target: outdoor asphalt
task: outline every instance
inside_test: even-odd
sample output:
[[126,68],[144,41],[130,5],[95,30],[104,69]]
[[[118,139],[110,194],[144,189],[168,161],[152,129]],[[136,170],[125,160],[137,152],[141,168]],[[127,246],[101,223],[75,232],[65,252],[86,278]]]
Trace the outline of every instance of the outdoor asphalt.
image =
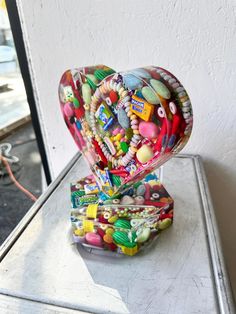
[[[5,143],[10,143],[12,146],[11,155],[18,157],[20,161],[18,165],[12,166],[13,170],[16,170],[15,175],[20,183],[27,189],[37,197],[42,193],[41,165],[41,161],[33,129],[31,122],[26,125],[13,134],[2,140],[0,144]],[[10,183],[8,177],[0,175],[0,245],[2,243],[23,217],[32,205],[33,201],[20,191],[14,184]],[[1,171],[1,164],[0,169]]]

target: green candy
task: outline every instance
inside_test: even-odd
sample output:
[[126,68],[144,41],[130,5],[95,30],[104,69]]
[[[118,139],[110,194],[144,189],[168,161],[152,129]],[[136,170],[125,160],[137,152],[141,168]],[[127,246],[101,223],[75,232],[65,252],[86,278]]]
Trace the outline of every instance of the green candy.
[[111,177],[112,182],[115,186],[119,187],[121,184],[121,180],[119,176],[112,174]]
[[82,86],[82,96],[84,100],[85,104],[90,104],[91,102],[91,89],[88,83],[84,83]]
[[96,90],[98,82],[97,78],[92,74],[87,74],[86,76],[87,82],[93,90]]
[[151,85],[156,92],[157,93],[162,97],[166,99],[170,99],[171,95],[171,94],[168,88],[160,81],[153,79],[151,79],[150,82]]
[[120,144],[121,150],[125,153],[127,153],[129,148],[128,144],[125,142],[121,142]]
[[78,99],[74,97],[73,99],[73,103],[75,108],[79,108],[80,106],[79,100]]
[[107,77],[109,75],[113,74],[115,71],[111,69],[101,70],[103,69],[97,69],[94,73],[95,78],[100,81]]
[[127,247],[131,248],[136,246],[136,242],[135,241],[136,237],[136,233],[134,231],[132,234],[132,243],[130,240],[127,233],[125,232],[119,231],[115,231],[112,235],[112,237],[115,243],[126,246]]
[[115,227],[125,229],[131,229],[131,226],[129,221],[124,219],[118,219],[114,224]]
[[172,223],[172,219],[168,218],[166,218],[158,222],[158,228],[161,230],[163,230],[169,227]]
[[156,105],[156,104],[160,104],[160,100],[159,98],[151,88],[147,86],[146,86],[142,88],[142,94],[144,98],[145,98],[148,103]]

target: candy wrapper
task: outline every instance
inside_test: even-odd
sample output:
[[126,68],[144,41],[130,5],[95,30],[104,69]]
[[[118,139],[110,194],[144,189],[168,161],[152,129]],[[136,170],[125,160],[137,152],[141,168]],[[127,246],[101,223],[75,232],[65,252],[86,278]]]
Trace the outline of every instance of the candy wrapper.
[[74,242],[92,252],[106,252],[116,253],[133,256],[152,242],[160,232],[167,228],[172,224],[173,216],[173,200],[155,175],[151,174],[146,177],[142,182],[135,183],[132,187],[114,197],[108,198],[104,193],[99,191],[93,176],[89,176],[71,185],[71,201],[73,209],[71,213],[71,220]]
[[100,65],[98,66],[80,68],[66,71],[62,76],[59,87],[59,95],[61,108],[65,122],[82,154],[87,161],[95,178],[99,189],[109,197],[119,194],[121,190],[126,189],[143,179],[146,175],[161,165],[184,147],[191,133],[193,120],[191,104],[186,91],[179,81],[169,72],[159,67],[150,66],[124,72],[117,72],[106,66]]

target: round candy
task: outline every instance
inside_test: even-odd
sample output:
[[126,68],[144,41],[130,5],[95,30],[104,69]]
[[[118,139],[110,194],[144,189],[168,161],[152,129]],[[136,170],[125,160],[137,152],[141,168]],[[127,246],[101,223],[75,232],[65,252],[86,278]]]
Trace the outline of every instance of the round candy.
[[115,227],[125,229],[130,229],[131,227],[130,222],[128,220],[122,219],[118,219],[114,224]]
[[153,151],[151,147],[145,144],[146,145],[141,146],[138,150],[136,156],[139,162],[141,163],[145,163],[152,159],[153,157]]
[[121,204],[124,205],[133,205],[135,203],[133,198],[132,197],[128,195],[124,195],[121,200]]
[[143,196],[136,196],[134,200],[135,200],[135,204],[138,205],[143,205],[145,200]]
[[115,91],[111,90],[109,94],[109,97],[112,103],[116,103],[118,100],[118,95]]
[[153,79],[151,79],[150,82],[151,85],[156,92],[161,96],[166,99],[169,99],[171,96],[171,94],[167,87],[160,81]]
[[85,239],[87,243],[92,245],[95,246],[102,247],[102,239],[99,234],[92,232],[88,232],[90,233],[86,233],[85,238]]
[[152,139],[157,138],[159,131],[159,130],[156,124],[152,122],[149,122],[141,121],[139,125],[139,131],[140,135],[141,135],[145,138]]
[[136,233],[134,232],[132,232],[131,237],[132,235],[132,239],[130,239],[128,233],[120,231],[115,231],[112,236],[113,240],[118,244],[125,245],[123,246],[129,247],[131,248],[136,246],[136,242],[135,241],[136,237]]
[[166,218],[158,222],[158,228],[161,230],[163,230],[169,227],[172,223],[172,219],[170,218]]
[[156,105],[156,104],[160,104],[160,100],[157,94],[155,94],[155,93],[150,87],[146,86],[142,88],[142,93],[143,97],[147,100],[148,103]]
[[144,184],[140,184],[142,185],[139,185],[136,191],[136,194],[139,196],[143,196],[145,194],[146,188]]
[[141,231],[137,233],[137,237],[136,241],[139,243],[143,243],[147,241],[149,239],[151,232],[150,228],[146,228],[148,227],[141,229]]

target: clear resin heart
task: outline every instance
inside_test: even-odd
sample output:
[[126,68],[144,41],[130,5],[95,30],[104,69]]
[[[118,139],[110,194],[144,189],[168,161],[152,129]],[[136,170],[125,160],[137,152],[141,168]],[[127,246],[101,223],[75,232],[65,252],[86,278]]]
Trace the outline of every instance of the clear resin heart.
[[184,147],[188,140],[191,133],[193,121],[191,104],[186,91],[180,82],[168,71],[160,67],[150,66],[122,72],[117,72],[104,65],[80,68],[66,71],[61,78],[59,86],[59,95],[61,108],[65,122],[82,154],[89,164],[100,190],[107,195],[111,197],[123,191],[142,179],[165,162]]

